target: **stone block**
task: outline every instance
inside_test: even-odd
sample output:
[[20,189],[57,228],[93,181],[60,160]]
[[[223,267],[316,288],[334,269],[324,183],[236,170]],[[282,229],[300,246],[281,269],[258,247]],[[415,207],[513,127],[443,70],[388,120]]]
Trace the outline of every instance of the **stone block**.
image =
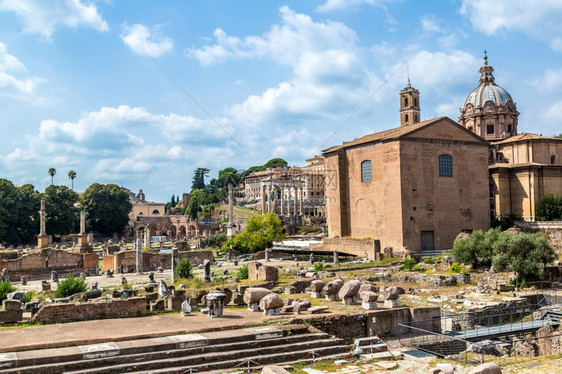
[[168,296],[164,299],[165,301],[165,309],[168,311],[177,311],[181,310],[181,306],[183,301],[185,301],[185,297],[169,296]]
[[151,312],[164,311],[165,309],[165,303],[163,299],[158,299],[160,300],[151,301],[150,304],[150,310]]
[[498,365],[494,363],[485,363],[476,367],[469,372],[469,374],[501,374],[502,372]]
[[278,270],[276,267],[272,266],[262,266],[257,269],[257,274],[258,278],[256,279],[270,282],[277,282],[278,280]]
[[252,262],[248,264],[248,279],[251,280],[258,280],[258,269],[262,266],[261,263],[257,262]]
[[272,309],[277,309],[281,308],[284,304],[284,303],[283,299],[278,296],[279,295],[269,293],[271,294],[266,295],[259,301],[259,305],[261,309],[265,310]]
[[387,308],[395,308],[400,307],[400,303],[399,300],[395,299],[393,300],[385,300],[384,303],[384,307]]
[[0,323],[12,323],[17,322],[22,320],[22,311],[21,309],[19,310],[6,310],[0,311]]
[[246,290],[243,298],[246,304],[248,305],[256,303],[259,303],[260,300],[267,295],[271,294],[271,291],[265,288],[259,287],[251,287],[247,289]]
[[20,300],[12,299],[6,299],[2,301],[2,308],[7,311],[17,311],[22,309],[22,304]]

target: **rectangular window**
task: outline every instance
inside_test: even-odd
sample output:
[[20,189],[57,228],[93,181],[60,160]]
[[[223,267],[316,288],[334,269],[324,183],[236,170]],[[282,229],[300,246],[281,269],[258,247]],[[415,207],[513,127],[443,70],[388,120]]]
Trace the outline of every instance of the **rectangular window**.
[[452,156],[448,155],[440,155],[439,158],[439,177],[452,177],[453,175],[453,171]]
[[361,163],[361,181],[363,182],[372,180],[371,162],[370,160],[366,160]]
[[495,133],[494,129],[494,125],[487,125],[487,134],[489,135],[493,135]]

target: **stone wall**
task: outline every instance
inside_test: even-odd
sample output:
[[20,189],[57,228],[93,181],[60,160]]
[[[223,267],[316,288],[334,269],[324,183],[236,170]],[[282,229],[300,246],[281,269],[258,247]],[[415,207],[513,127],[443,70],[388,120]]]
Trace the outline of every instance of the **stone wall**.
[[529,221],[531,222],[524,221],[519,222],[514,222],[516,226],[523,229],[529,229],[535,232],[541,232],[545,238],[550,244],[557,253],[562,253],[562,221]]
[[[126,268],[126,272],[131,272],[136,271],[136,252],[132,250],[118,252],[113,255],[103,255],[103,271],[111,270],[114,272],[119,273]],[[171,254],[164,254],[147,252],[143,254],[143,271],[152,271],[154,266],[159,267],[162,263],[162,267],[167,269],[171,267]],[[205,259],[207,259],[214,263],[214,257],[211,251],[188,251],[184,252],[178,252],[178,257],[189,259],[194,267],[203,263]]]
[[43,249],[30,254],[15,259],[9,260],[0,259],[0,269],[7,268],[12,282],[19,281],[23,275],[29,280],[45,279],[50,277],[51,271],[56,271],[63,276],[71,273],[78,274],[81,272],[94,275],[97,271],[98,265],[98,256],[94,254],[84,254],[70,253],[63,250]]
[[341,238],[325,238],[322,244],[315,244],[310,246],[310,250],[317,250],[330,252],[335,251],[356,256],[363,258],[367,258],[371,260],[375,260],[375,241],[372,239],[363,239]]
[[368,336],[366,328],[367,316],[364,312],[360,314],[344,315],[333,315],[325,316],[309,319],[306,322],[324,332],[337,337],[350,340],[360,337]]
[[61,303],[49,304],[42,306],[32,318],[31,322],[47,322],[51,323],[81,320],[90,320],[102,318],[117,318],[141,316],[145,315],[147,311],[147,305],[146,298],[142,297],[134,297],[124,300],[118,299],[95,302],[77,303]]

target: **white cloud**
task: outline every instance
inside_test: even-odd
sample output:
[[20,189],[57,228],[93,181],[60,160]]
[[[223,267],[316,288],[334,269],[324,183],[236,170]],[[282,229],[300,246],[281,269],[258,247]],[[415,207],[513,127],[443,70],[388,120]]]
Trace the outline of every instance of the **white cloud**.
[[378,2],[375,0],[327,0],[324,4],[318,6],[316,10],[320,12],[328,12],[342,10],[348,8],[359,6],[364,4],[371,5],[376,5]]
[[525,0],[463,0],[460,12],[470,20],[474,28],[488,35],[494,35],[498,33],[506,34],[513,31],[520,31],[547,42],[555,50],[562,51],[562,24],[560,20],[562,16],[562,2],[558,0],[529,1]]
[[546,70],[541,76],[534,80],[529,83],[540,91],[539,92],[547,91],[548,92],[556,92],[562,90],[562,68],[557,70]]
[[20,62],[18,58],[8,53],[5,45],[0,42],[0,96],[11,97],[22,100],[39,99],[35,96],[38,84],[44,81],[43,79],[36,77],[22,77],[17,73],[24,73],[28,71],[24,64]]
[[436,18],[434,15],[423,15],[420,20],[423,30],[433,32],[441,32],[443,31],[441,27],[440,27]]
[[160,56],[172,50],[173,48],[173,42],[171,39],[161,36],[156,32],[141,24],[136,24],[129,26],[125,24],[123,27],[123,34],[121,34],[121,38],[125,44],[129,47],[136,53],[142,55],[149,55],[155,57]]
[[59,24],[69,27],[87,26],[95,29],[99,31],[108,31],[109,27],[103,19],[95,5],[90,3],[85,4],[78,0],[51,0],[47,3],[42,0],[0,0],[0,11],[6,11],[16,13],[24,25],[24,31],[31,33],[38,33],[49,40]]
[[[544,113],[544,118],[550,121],[550,123],[556,123],[556,127],[562,120],[562,100],[559,100],[559,101],[552,103],[547,109]],[[558,130],[560,133],[560,129],[558,126]]]

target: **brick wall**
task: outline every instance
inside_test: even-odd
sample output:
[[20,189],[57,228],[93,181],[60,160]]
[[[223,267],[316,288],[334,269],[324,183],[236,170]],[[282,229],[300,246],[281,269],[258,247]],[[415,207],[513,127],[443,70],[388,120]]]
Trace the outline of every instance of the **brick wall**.
[[42,307],[39,310],[32,318],[32,322],[47,322],[51,323],[60,322],[65,322],[79,320],[89,320],[103,318],[118,318],[139,316],[146,315],[147,307],[146,297],[134,297],[125,300],[117,299],[98,302],[74,303],[63,303],[49,304]]
[[[136,252],[132,250],[127,251],[122,251],[112,255],[103,255],[103,270],[106,271],[109,269],[115,272],[120,272],[121,266],[126,265],[129,271],[136,268]],[[153,263],[158,267],[162,263],[163,268],[167,269],[171,268],[171,254],[149,253],[143,253],[143,271],[149,271],[153,270]],[[205,259],[207,259],[214,263],[214,257],[211,251],[188,251],[184,252],[178,252],[178,258],[188,258],[193,266],[197,266],[203,263]],[[117,269],[115,269],[115,265],[117,265]]]
[[373,239],[363,239],[341,238],[325,238],[321,245],[311,245],[310,250],[331,251],[337,251],[340,253],[344,253],[374,260],[375,246]]

